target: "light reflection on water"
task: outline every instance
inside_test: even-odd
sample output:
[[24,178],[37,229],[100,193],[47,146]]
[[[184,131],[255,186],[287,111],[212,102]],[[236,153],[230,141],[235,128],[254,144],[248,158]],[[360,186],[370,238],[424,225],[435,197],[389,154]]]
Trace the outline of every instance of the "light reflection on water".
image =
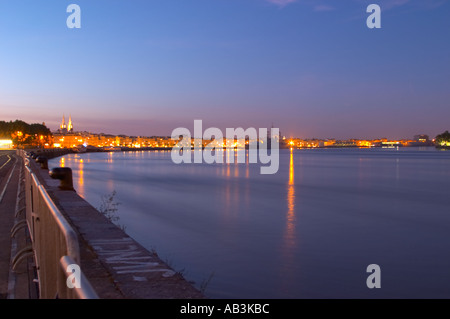
[[[64,165],[73,168],[75,189],[95,207],[99,207],[101,196],[116,190],[119,203],[120,224],[125,225],[128,233],[149,249],[155,249],[177,269],[185,269],[187,279],[195,281],[197,286],[214,273],[205,293],[212,298],[435,298],[450,296],[450,285],[444,280],[450,273],[450,220],[448,208],[450,204],[450,152],[439,152],[432,148],[424,149],[406,149],[282,150],[280,154],[280,171],[274,175],[259,175],[260,164],[248,164],[248,156],[245,164],[172,164],[169,152],[92,153],[71,155],[50,162],[50,166]],[[373,263],[379,264],[382,271],[382,289],[371,290],[366,287],[366,266]]]

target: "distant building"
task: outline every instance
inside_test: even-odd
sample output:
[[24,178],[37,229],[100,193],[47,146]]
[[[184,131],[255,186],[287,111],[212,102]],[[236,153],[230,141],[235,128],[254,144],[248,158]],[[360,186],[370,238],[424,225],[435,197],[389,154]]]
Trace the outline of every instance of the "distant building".
[[4,139],[0,138],[0,149],[12,149],[13,145],[13,141],[10,139]]
[[65,121],[65,116],[63,115],[62,121],[60,127],[60,128],[58,131],[58,133],[66,134],[68,133],[72,133],[74,132],[73,123],[70,115],[69,117],[69,121],[67,125]]
[[409,143],[410,146],[431,146],[433,145],[433,141],[430,140],[428,135],[422,134],[419,135],[415,135],[413,139],[414,140]]
[[413,139],[414,139],[415,142],[419,142],[424,143],[429,142],[429,136],[424,134],[420,135],[415,135]]

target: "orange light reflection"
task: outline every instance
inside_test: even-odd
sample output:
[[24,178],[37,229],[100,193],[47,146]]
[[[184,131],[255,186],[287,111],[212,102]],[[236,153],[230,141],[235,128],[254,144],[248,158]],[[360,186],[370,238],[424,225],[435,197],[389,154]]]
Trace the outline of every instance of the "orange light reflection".
[[289,174],[289,178],[287,190],[287,208],[288,206],[287,219],[286,238],[288,246],[292,245],[294,240],[295,222],[295,196],[294,167],[293,150],[291,149],[290,153]]

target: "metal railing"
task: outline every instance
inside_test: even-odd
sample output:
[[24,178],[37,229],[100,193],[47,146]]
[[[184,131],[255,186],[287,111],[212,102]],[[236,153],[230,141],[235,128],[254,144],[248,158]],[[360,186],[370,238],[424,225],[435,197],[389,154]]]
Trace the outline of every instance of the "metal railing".
[[71,288],[67,283],[69,277],[72,273],[67,272],[67,266],[74,264],[80,266],[80,255],[78,238],[76,233],[56,206],[44,187],[40,182],[29,166],[30,159],[26,157],[23,151],[25,162],[26,218],[35,257],[39,285],[40,298],[44,299],[57,298],[94,299],[98,298],[97,294],[81,271],[78,276],[81,280],[81,284],[79,288],[75,287]]
[[69,272],[67,270],[71,265],[76,264],[74,260],[69,256],[63,256],[60,260],[60,267],[63,272],[67,275],[65,282],[59,281],[59,293],[60,293],[59,297],[62,299],[97,299],[98,297],[96,293],[92,287],[88,279],[87,279],[82,271],[80,271],[79,278],[80,284],[79,282],[80,288],[75,287],[68,290],[67,280],[71,280]]

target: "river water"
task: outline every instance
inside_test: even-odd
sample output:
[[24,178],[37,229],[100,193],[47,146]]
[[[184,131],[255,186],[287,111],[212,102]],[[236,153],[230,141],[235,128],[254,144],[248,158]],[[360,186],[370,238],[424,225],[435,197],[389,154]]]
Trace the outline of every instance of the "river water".
[[[205,288],[205,294],[212,298],[450,298],[450,153],[432,148],[378,149],[342,149],[280,150],[280,170],[275,175],[260,175],[260,164],[173,164],[169,152],[151,151],[73,154],[49,161],[50,168],[62,165],[72,168],[76,191],[96,208],[100,206],[102,196],[116,192],[115,201],[119,202],[118,224],[125,226],[128,234],[150,250],[154,249],[160,257],[200,288]],[[381,288],[369,289],[366,283],[368,276],[367,265],[379,264]]]

